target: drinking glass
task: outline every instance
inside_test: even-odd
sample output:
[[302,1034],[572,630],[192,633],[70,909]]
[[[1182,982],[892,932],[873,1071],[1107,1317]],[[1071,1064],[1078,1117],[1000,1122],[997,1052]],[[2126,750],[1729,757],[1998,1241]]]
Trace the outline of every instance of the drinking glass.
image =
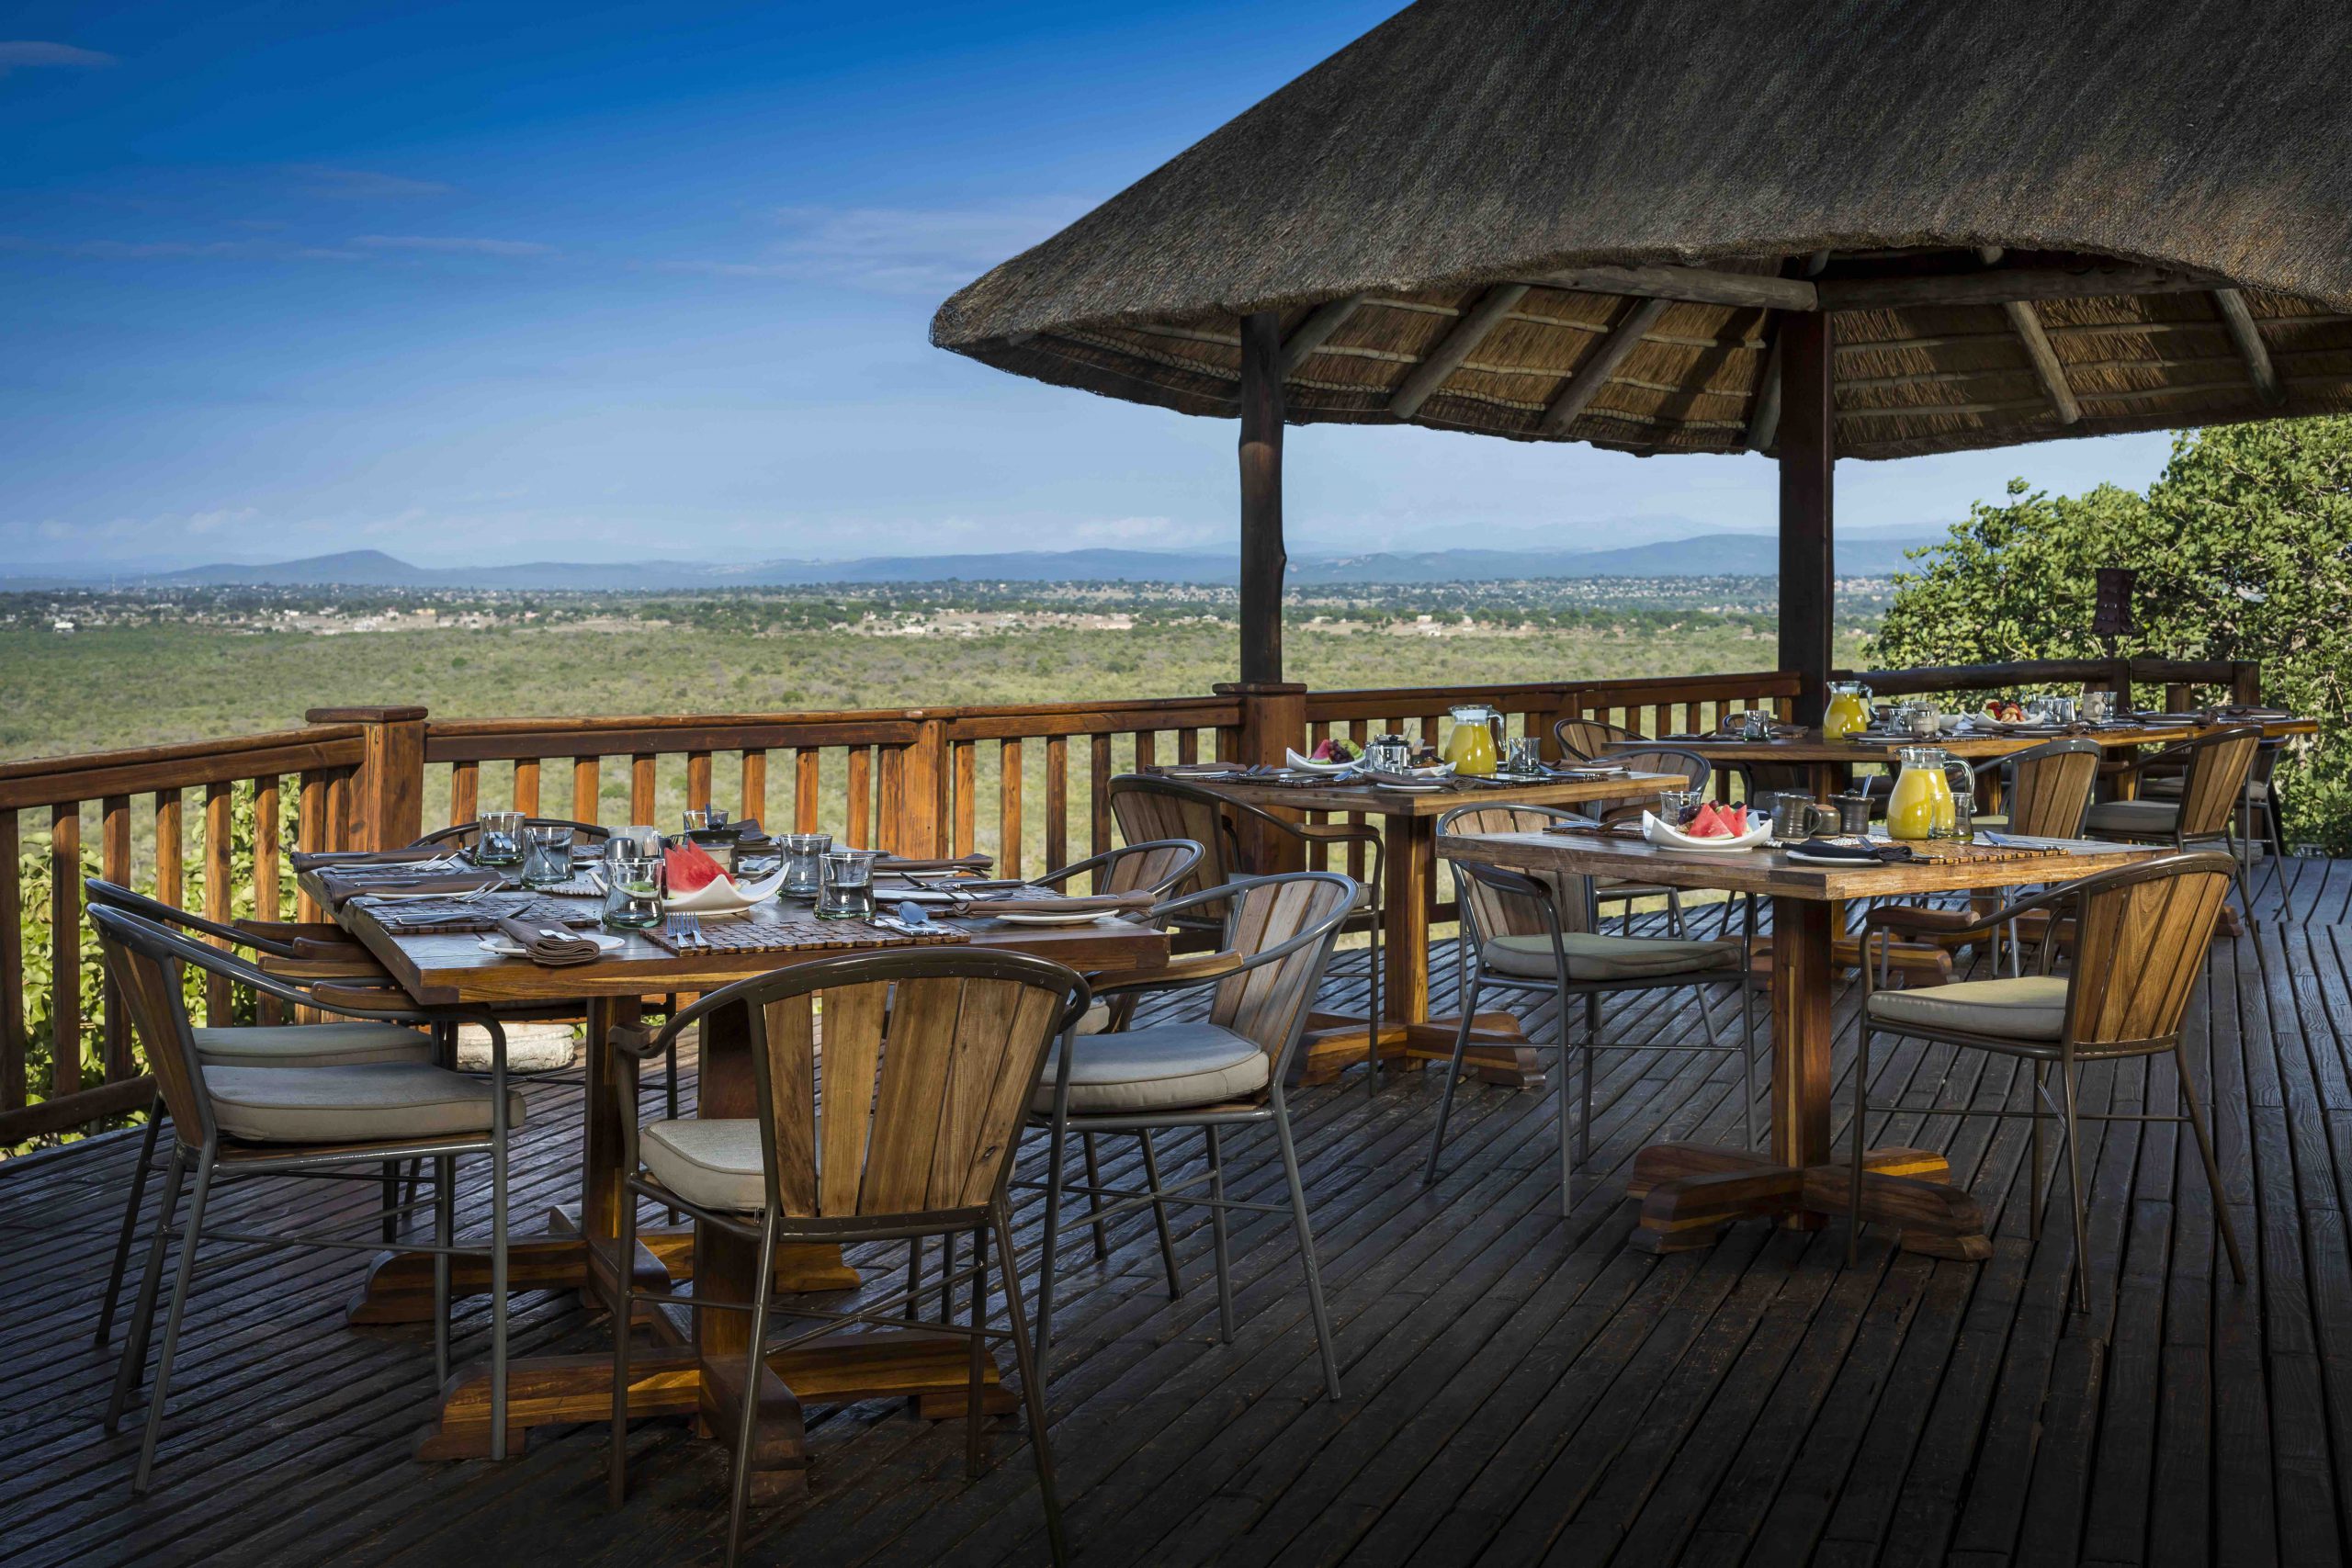
[[795,833],[785,837],[785,878],[780,891],[786,897],[815,899],[822,889],[822,858],[831,848],[831,835],[820,833]]
[[609,862],[628,858],[661,858],[663,849],[662,837],[658,829],[649,825],[638,824],[615,829],[605,847],[605,858]]
[[1845,835],[1864,835],[1868,833],[1871,802],[1869,795],[1860,792],[1836,794],[1831,797],[1839,815],[1838,830]]
[[2084,721],[2094,724],[2103,724],[2114,716],[2115,694],[2102,689],[2091,689],[2084,692],[2079,704],[2079,715]]
[[1544,771],[1539,738],[1521,737],[1510,740],[1506,759],[1506,771],[1514,774],[1531,776],[1539,775]]
[[1660,792],[1658,816],[1667,825],[1679,827],[1695,818],[1705,797],[1702,790],[1668,788]]
[[661,925],[664,917],[665,863],[660,856],[621,855],[609,858],[605,865],[606,889],[602,910],[602,922],[606,929],[617,931],[647,930]]
[[822,882],[814,912],[818,919],[869,919],[874,911],[873,890],[873,864],[877,856],[876,852],[850,849],[830,851],[821,856]]
[[1953,811],[1953,822],[1948,837],[1962,841],[1973,841],[1974,834],[1973,818],[1974,807],[1973,789],[1955,788],[1952,793]]
[[1374,738],[1367,743],[1366,764],[1375,771],[1400,773],[1408,769],[1410,764],[1410,743],[1403,735],[1388,734]]
[[477,822],[477,835],[472,856],[476,863],[486,866],[518,864],[524,858],[522,835],[526,820],[524,813],[511,811],[480,813]]
[[723,808],[707,807],[688,810],[684,813],[684,831],[690,835],[712,832],[725,829],[729,822],[729,815]]
[[524,852],[520,879],[525,888],[540,889],[561,886],[571,881],[572,871],[571,849],[574,829],[568,826],[530,826],[524,829]]

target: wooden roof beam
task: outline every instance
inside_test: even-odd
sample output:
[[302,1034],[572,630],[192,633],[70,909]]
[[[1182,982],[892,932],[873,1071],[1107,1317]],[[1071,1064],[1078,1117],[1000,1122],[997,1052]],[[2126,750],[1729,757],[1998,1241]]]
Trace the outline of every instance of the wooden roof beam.
[[1633,308],[1577,368],[1566,386],[1545,411],[1539,426],[1546,436],[1562,436],[1673,301],[1663,298],[1647,298]]
[[1815,284],[1774,276],[1731,273],[1691,267],[1591,265],[1533,276],[1525,280],[1538,287],[1584,292],[1751,308],[1807,311],[1817,308]]
[[1400,384],[1390,399],[1388,411],[1400,420],[1409,420],[1523,299],[1530,288],[1521,282],[1495,285]]
[[1824,279],[1816,285],[1822,310],[1850,311],[1938,306],[2008,304],[2033,300],[2128,296],[2193,291],[2213,288],[2213,278],[2142,266],[2122,266],[2094,271],[2045,268],[1984,269],[1973,272],[1868,278]]
[[1776,330],[1760,371],[1746,432],[1746,445],[1749,450],[1770,452],[1776,442],[1781,411],[1781,349],[1780,334]]
[[1365,294],[1356,293],[1329,300],[1316,308],[1282,344],[1278,364],[1280,375],[1286,378],[1295,372],[1302,362],[1322,347],[1365,301]]
[[2222,321],[2245,363],[2261,402],[2275,407],[2285,401],[2285,390],[2264,339],[2241,291],[2226,288],[2214,290],[2213,299]]

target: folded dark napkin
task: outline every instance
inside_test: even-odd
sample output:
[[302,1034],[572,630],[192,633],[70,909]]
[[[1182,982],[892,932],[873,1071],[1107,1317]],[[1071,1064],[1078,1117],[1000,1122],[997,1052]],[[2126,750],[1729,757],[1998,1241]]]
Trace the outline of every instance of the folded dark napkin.
[[433,894],[448,895],[503,888],[507,885],[507,878],[494,870],[430,874],[398,881],[372,879],[357,884],[338,882],[330,872],[323,874],[330,905],[336,908],[356,897],[393,897]]
[[1081,913],[1107,914],[1148,910],[1159,901],[1152,895],[1136,893],[1091,896],[1053,896],[1012,899],[975,899],[964,907],[963,913],[986,918],[1005,915]]
[[1830,839],[1812,838],[1792,846],[1785,846],[1815,859],[1847,861],[1858,865],[1909,861],[1914,858],[1909,848],[1889,843],[1855,844]]
[[447,846],[417,846],[373,852],[291,852],[289,861],[298,874],[307,870],[366,866],[393,866],[443,859],[452,852]]
[[502,918],[496,923],[496,929],[520,945],[532,961],[546,966],[565,966],[594,961],[600,954],[599,943],[587,936],[571,932],[560,927],[511,918]]

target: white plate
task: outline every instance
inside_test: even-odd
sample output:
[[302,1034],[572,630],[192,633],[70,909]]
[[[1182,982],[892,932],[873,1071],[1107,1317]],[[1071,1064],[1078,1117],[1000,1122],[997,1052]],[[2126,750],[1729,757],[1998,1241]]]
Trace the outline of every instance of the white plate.
[[1383,784],[1374,787],[1392,793],[1416,794],[1439,792],[1447,786],[1434,784]]
[[1363,765],[1364,760],[1362,755],[1344,761],[1322,761],[1286,748],[1287,765],[1295,770],[1313,773],[1334,774],[1349,771]]
[[1807,854],[1797,849],[1792,848],[1783,852],[1789,860],[1809,864],[1855,869],[1870,869],[1882,863],[1871,860],[1860,860],[1849,857],[1833,857]]
[[1658,848],[1705,853],[1742,852],[1770,843],[1771,824],[1768,821],[1752,828],[1747,835],[1737,839],[1694,838],[1666,826],[1654,814],[1645,811],[1641,824],[1642,835],[1645,840]]
[[[479,943],[484,950],[505,956],[523,957],[527,955],[520,944],[501,931],[482,935]],[[587,937],[594,941],[602,951],[612,952],[624,946],[624,939],[616,935],[568,927],[569,934]]]
[[990,918],[1007,924],[1042,926],[1071,926],[1109,922],[1120,918],[1115,912],[1097,913],[1068,912],[1038,912],[1021,914],[998,914]]

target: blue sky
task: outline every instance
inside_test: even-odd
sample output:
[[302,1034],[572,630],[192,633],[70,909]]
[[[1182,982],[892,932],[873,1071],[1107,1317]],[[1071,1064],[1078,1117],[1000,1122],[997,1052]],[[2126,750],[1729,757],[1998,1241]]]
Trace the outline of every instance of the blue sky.
[[[370,547],[433,564],[561,558],[836,557],[947,550],[1222,546],[1232,536],[1233,426],[1027,383],[928,346],[927,319],[945,294],[1120,188],[1390,13],[1390,0],[1059,5],[267,6],[32,4],[1,21],[0,310],[0,576],[47,563],[262,559]],[[1774,476],[1761,458],[1657,460],[1408,430],[1314,427],[1290,435],[1288,512],[1294,548],[1623,544],[1646,533],[1771,527]],[[2019,472],[2054,489],[2153,478],[2166,448],[2157,434],[1839,468],[1842,527],[1943,523]]]

